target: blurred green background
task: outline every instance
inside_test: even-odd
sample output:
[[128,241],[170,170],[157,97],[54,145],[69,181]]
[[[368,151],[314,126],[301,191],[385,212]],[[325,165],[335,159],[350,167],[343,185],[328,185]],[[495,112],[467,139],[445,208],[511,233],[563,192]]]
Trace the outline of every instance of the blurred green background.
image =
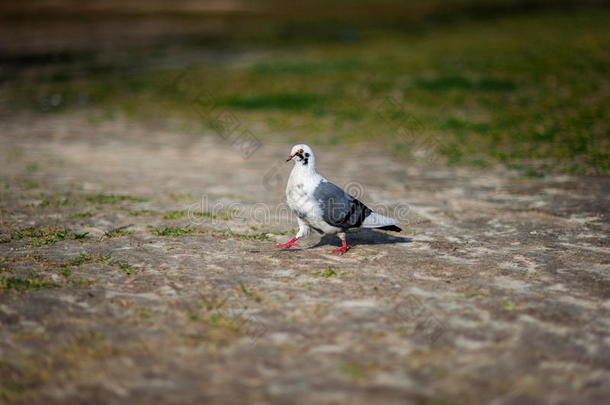
[[453,165],[500,166],[521,170],[525,176],[542,176],[553,171],[580,174],[607,174],[610,170],[609,96],[610,12],[603,2],[593,1],[435,0],[428,2],[370,1],[307,1],[296,4],[274,0],[240,1],[129,1],[97,2],[56,1],[0,2],[0,107],[3,121],[36,114],[82,114],[91,125],[107,120],[128,119],[173,131],[186,131],[206,135],[218,130],[218,113],[234,117],[263,141],[307,142],[316,145],[333,145],[358,142],[383,144],[399,158]]

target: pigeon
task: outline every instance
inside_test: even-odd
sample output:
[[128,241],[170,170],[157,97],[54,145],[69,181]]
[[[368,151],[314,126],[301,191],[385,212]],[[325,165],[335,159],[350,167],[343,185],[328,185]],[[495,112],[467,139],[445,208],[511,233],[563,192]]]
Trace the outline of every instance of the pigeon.
[[344,254],[351,246],[346,243],[346,231],[351,228],[373,228],[401,232],[396,220],[374,212],[360,201],[353,197],[318,173],[314,153],[310,146],[303,144],[299,144],[292,147],[291,152],[286,161],[294,161],[294,165],[289,178],[286,189],[286,197],[288,205],[297,218],[299,230],[295,237],[285,244],[276,244],[276,248],[288,248],[294,245],[297,240],[309,234],[311,228],[321,234],[338,235],[343,245],[330,253]]

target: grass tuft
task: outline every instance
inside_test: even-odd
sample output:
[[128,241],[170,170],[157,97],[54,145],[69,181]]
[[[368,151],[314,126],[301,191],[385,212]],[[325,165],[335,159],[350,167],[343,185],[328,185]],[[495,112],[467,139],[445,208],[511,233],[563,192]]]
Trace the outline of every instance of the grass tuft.
[[327,269],[327,270],[323,272],[321,271],[314,271],[312,274],[319,277],[329,278],[337,276],[337,274],[335,270],[333,270],[329,265]]
[[149,200],[145,198],[136,197],[128,195],[124,195],[108,194],[99,193],[92,195],[85,195],[83,196],[85,200],[91,203],[98,204],[116,204],[127,201],[136,202],[145,202]]
[[87,211],[85,212],[77,213],[68,215],[69,218],[89,218],[94,216],[95,215],[93,212]]
[[120,227],[111,229],[105,232],[103,236],[109,238],[125,236],[130,235],[134,233],[134,231],[128,231],[124,229],[128,227],[131,225],[127,225],[127,226]]
[[167,226],[169,227],[154,228],[150,226],[152,234],[159,236],[177,236],[186,235],[195,232],[195,230],[189,228],[191,225],[187,225],[181,228],[177,227]]
[[38,208],[55,207],[74,205],[76,202],[66,198],[67,199],[59,200],[44,200],[40,202],[37,206]]
[[130,275],[135,272],[135,268],[128,263],[126,262],[118,262],[118,268],[119,272],[129,275]]
[[24,278],[14,276],[4,277],[0,277],[0,290],[32,290],[52,288],[58,287],[61,285],[55,282],[37,278],[32,275],[28,276],[30,277]]
[[132,216],[136,216],[155,215],[156,213],[155,211],[147,209],[135,210],[130,209],[128,210],[127,211],[128,215]]
[[262,297],[257,293],[254,291],[247,288],[244,284],[240,284],[240,291],[247,296],[253,299],[257,302],[258,302],[262,301]]
[[85,238],[88,234],[88,232],[82,233],[76,233],[66,229],[52,229],[44,228],[28,227],[21,230],[16,231],[15,235],[17,239],[21,239],[28,238],[30,243],[35,246],[50,245],[54,244],[57,240],[71,239],[76,240]]

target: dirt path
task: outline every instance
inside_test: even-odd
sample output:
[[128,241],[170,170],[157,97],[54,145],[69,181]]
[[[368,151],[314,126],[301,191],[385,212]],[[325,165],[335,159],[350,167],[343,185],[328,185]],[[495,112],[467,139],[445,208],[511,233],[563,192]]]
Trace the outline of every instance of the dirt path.
[[372,231],[347,235],[355,247],[342,257],[329,254],[339,239],[312,235],[299,249],[277,251],[273,245],[290,237],[296,223],[281,201],[290,165],[283,163],[289,144],[233,145],[217,136],[195,137],[124,123],[86,124],[82,117],[64,115],[48,118],[17,118],[0,125],[1,208],[2,220],[0,314],[0,398],[9,403],[257,403],[495,403],[602,403],[609,393],[610,250],[607,237],[610,230],[610,179],[560,176],[521,178],[517,173],[499,170],[478,171],[396,161],[380,149],[357,147],[315,147],[320,171],[371,205],[399,217],[405,229],[401,235]]

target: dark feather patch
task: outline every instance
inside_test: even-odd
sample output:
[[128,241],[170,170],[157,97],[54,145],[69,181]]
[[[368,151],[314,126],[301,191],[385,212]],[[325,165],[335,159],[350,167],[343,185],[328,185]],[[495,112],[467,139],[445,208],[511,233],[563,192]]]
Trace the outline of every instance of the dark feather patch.
[[364,220],[372,211],[361,202],[348,194],[340,188],[332,183],[328,182],[321,182],[314,192],[314,197],[319,203],[322,210],[322,216],[324,221],[333,226],[344,229],[360,227]]
[[389,225],[381,227],[377,228],[374,229],[378,229],[391,231],[400,232],[402,231],[402,229],[395,225]]
[[309,160],[309,153],[305,153],[305,157],[302,153],[302,150],[301,150],[295,155],[300,158],[300,162],[301,161],[303,165],[307,165]]

